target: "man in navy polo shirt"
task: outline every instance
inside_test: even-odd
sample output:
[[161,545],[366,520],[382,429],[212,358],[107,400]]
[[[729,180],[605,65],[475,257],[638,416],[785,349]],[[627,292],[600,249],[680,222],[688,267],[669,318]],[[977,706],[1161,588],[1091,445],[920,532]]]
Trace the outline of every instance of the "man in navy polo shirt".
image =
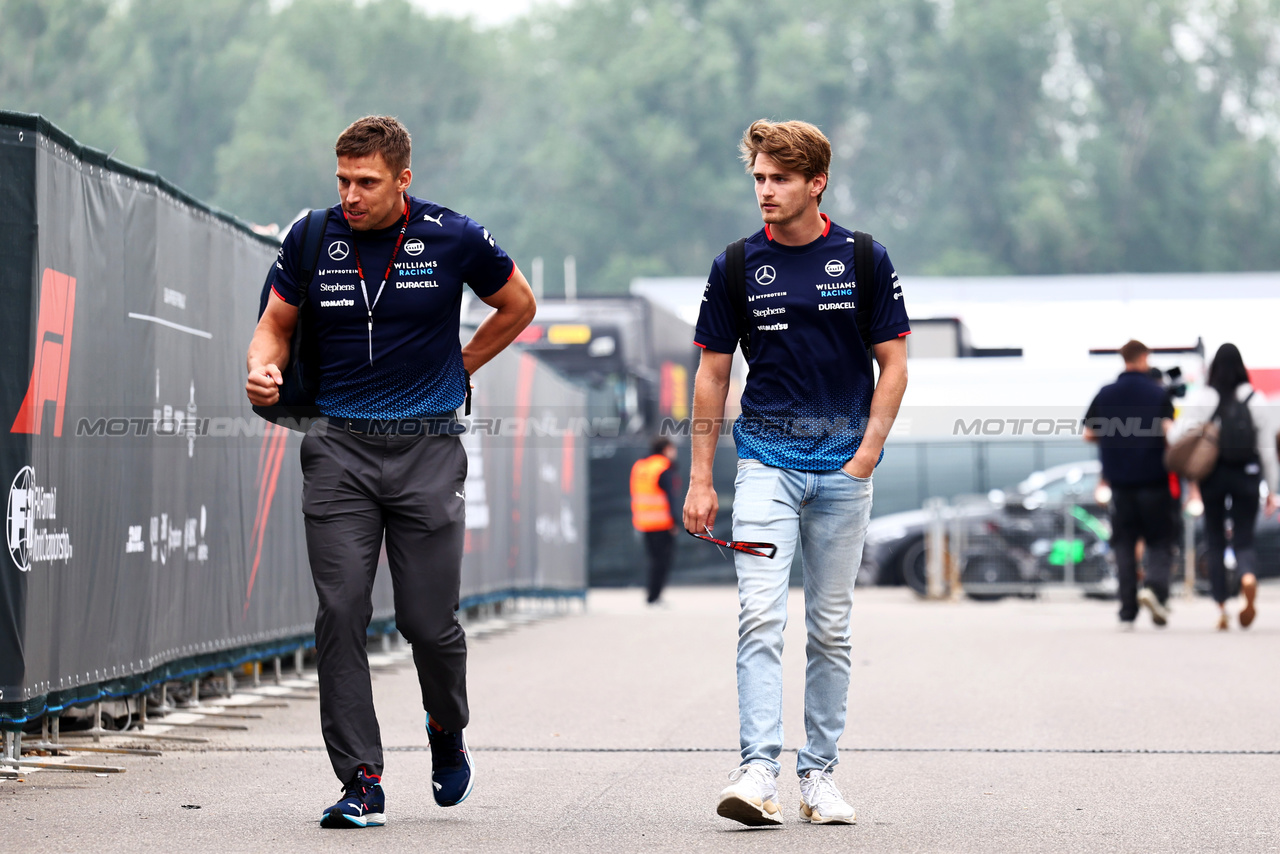
[[[741,759],[719,801],[717,813],[748,825],[781,824],[776,781],[783,742],[781,658],[790,566],[798,548],[803,559],[807,642],[805,693],[806,743],[798,755],[802,819],[815,823],[853,823],[856,815],[834,784],[831,769],[838,763],[837,742],[844,729],[850,674],[850,627],[852,596],[871,508],[872,476],[906,387],[908,320],[896,274],[883,246],[874,243],[870,281],[855,281],[854,236],[819,212],[831,156],[830,143],[818,128],[803,122],[772,123],[760,119],[745,132],[740,148],[766,225],[745,242],[745,277],[749,338],[749,372],[734,433],[739,460],[733,511],[733,539],[775,543],[778,551],[772,560],[735,551],[740,603],[737,663]],[[727,291],[725,254],[713,262],[694,339],[703,350],[695,385],[691,476],[683,516],[688,531],[702,533],[714,526],[718,503],[712,480],[712,465],[726,400],[732,356],[739,340],[738,321]],[[871,305],[869,340],[859,333],[857,315],[860,306]],[[874,381],[869,346],[881,371]]]
[[[1116,558],[1120,604],[1119,618],[1122,629],[1132,629],[1140,606],[1148,608],[1157,627],[1166,625],[1171,565],[1176,536],[1175,523],[1176,503],[1172,494],[1169,473],[1164,465],[1165,437],[1175,412],[1168,391],[1149,377],[1148,347],[1133,339],[1119,349],[1126,369],[1113,383],[1102,388],[1092,402],[1085,416],[1085,439],[1098,444],[1103,478],[1111,487],[1112,548]],[[1144,588],[1139,592],[1137,580],[1137,541],[1141,538],[1145,544]]]
[[[316,629],[322,731],[334,771],[343,785],[344,796],[321,815],[323,827],[350,828],[384,824],[383,757],[365,647],[373,583],[384,533],[393,584],[396,627],[411,644],[422,695],[433,762],[433,795],[440,806],[459,804],[472,790],[473,769],[462,732],[468,723],[465,634],[457,619],[464,534],[464,484],[468,460],[455,427],[454,412],[468,396],[470,375],[510,344],[534,316],[535,302],[527,281],[485,228],[445,207],[409,195],[411,141],[403,124],[391,117],[366,117],[343,131],[335,146],[340,203],[329,211],[319,262],[306,294],[319,345],[318,408],[326,416],[302,440],[303,502],[308,553],[319,602]],[[298,315],[301,232],[305,218],[286,237],[279,255],[273,295],[257,327],[248,352],[247,396],[254,405],[275,404]],[[459,316],[464,285],[495,309],[464,347],[459,344]]]

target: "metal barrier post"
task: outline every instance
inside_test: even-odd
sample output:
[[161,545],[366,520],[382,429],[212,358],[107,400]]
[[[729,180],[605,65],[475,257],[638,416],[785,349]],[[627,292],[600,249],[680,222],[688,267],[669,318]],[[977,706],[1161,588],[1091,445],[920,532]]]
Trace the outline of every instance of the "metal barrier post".
[[1184,578],[1183,597],[1189,599],[1193,599],[1195,595],[1195,567],[1196,559],[1194,537],[1194,522],[1196,517],[1184,511],[1183,515],[1184,525],[1184,542],[1183,546],[1184,566]]
[[167,682],[161,682],[160,702],[156,710],[161,717],[174,711],[175,707],[168,703]]
[[1074,547],[1075,543],[1074,492],[1069,489],[1065,497],[1064,538],[1066,545],[1063,568],[1064,573],[1063,584],[1069,588],[1075,585],[1075,566]]
[[[151,756],[162,755],[160,751],[134,748],[78,745],[63,744],[60,740],[60,717],[51,713],[47,713],[42,719],[40,740],[29,747],[34,751],[43,751],[55,754],[70,752],[85,752]],[[143,695],[143,706],[138,726],[140,730],[145,722],[145,695]],[[93,770],[86,766],[80,770]],[[145,738],[149,736],[136,736]]]
[[941,599],[944,594],[944,575],[946,542],[946,529],[944,517],[946,502],[943,498],[930,498],[925,503],[925,509],[930,513],[926,535],[926,596],[930,599]]
[[295,650],[294,657],[294,664],[295,676],[300,677],[304,674],[304,646],[300,646]]
[[957,512],[952,512],[949,518],[946,555],[946,581],[950,591],[950,598],[953,602],[962,600],[963,595],[961,580],[961,556],[967,552],[967,530],[962,515]]

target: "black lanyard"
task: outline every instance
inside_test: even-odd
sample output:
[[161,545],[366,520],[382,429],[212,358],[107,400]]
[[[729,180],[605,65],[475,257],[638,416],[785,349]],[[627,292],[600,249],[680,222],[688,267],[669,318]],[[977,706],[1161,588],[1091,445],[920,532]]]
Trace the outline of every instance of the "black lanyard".
[[388,280],[393,270],[394,263],[405,237],[409,216],[409,203],[407,193],[404,198],[405,204],[400,232],[390,258],[381,284],[371,305],[368,297],[366,285],[366,280],[354,231],[348,226],[352,233],[352,244],[362,293],[368,316],[369,362],[373,365],[372,345],[373,309],[377,304]]

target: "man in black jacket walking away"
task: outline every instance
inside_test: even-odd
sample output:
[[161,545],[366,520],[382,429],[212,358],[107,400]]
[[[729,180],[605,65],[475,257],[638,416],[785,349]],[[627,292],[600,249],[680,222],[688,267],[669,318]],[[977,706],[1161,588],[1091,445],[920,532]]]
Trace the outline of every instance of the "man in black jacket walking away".
[[[1116,556],[1120,601],[1120,628],[1131,631],[1140,606],[1148,608],[1157,627],[1168,624],[1167,602],[1175,536],[1174,516],[1175,508],[1169,473],[1164,464],[1165,435],[1175,414],[1167,391],[1148,376],[1148,347],[1132,339],[1119,350],[1126,368],[1115,382],[1102,388],[1091,404],[1085,418],[1085,440],[1098,443],[1103,479],[1111,486],[1112,547]],[[1139,592],[1137,578],[1137,540],[1145,542],[1145,587]]]

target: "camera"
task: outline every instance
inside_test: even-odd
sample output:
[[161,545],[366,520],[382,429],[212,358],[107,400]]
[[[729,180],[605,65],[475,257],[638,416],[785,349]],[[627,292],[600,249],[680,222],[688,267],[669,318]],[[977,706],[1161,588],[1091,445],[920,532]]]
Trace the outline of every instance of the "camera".
[[1166,371],[1156,367],[1149,368],[1148,373],[1151,378],[1165,389],[1171,398],[1181,398],[1185,396],[1187,391],[1187,385],[1182,376],[1182,372],[1180,366],[1173,366]]

